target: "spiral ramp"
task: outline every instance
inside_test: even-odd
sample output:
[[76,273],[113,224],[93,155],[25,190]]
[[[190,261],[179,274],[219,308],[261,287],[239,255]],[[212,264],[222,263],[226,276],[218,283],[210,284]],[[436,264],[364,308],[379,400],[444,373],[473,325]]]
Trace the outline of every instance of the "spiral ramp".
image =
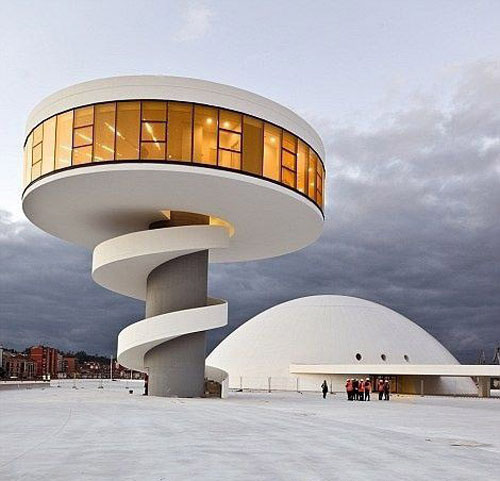
[[[104,241],[96,246],[93,253],[92,277],[100,285],[114,292],[137,299],[146,300],[148,275],[157,267],[183,256],[205,250],[209,250],[209,255],[216,250],[227,248],[230,241],[230,232],[226,227],[211,225],[192,225],[188,226],[171,227],[135,232],[123,235]],[[118,340],[117,359],[120,364],[134,370],[148,372],[148,367],[145,363],[146,354],[153,348],[184,335],[226,326],[228,318],[227,302],[223,300],[207,297],[207,305],[200,307],[190,308],[149,317],[128,326],[119,333]]]

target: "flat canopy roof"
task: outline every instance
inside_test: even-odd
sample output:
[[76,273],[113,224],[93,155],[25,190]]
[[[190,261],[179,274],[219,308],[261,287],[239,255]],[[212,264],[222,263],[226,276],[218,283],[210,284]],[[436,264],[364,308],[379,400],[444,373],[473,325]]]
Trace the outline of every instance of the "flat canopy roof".
[[470,376],[487,377],[500,377],[500,365],[443,365],[421,364],[389,364],[385,365],[377,364],[290,364],[290,373],[299,374],[362,375],[372,374],[383,375],[404,375],[427,376],[472,377]]

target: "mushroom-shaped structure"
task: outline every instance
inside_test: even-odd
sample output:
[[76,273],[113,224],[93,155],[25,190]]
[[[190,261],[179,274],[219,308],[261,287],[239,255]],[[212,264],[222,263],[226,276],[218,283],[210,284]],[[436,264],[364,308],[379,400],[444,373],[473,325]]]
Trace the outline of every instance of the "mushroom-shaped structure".
[[[379,304],[358,298],[332,295],[323,295],[296,299],[273,307],[252,318],[232,333],[217,346],[207,359],[207,365],[222,369],[229,374],[229,388],[279,389],[288,390],[318,390],[323,379],[328,378],[334,391],[343,390],[346,378],[359,376],[359,371],[368,376],[384,372],[392,365],[391,372],[401,374],[392,376],[393,390],[410,393],[420,393],[421,377],[404,375],[406,368],[421,365],[457,365],[457,361],[450,352],[433,337],[412,321],[392,310]],[[477,390],[471,378],[435,377],[425,378],[425,392],[429,394],[475,394]],[[338,366],[349,369],[356,369],[356,374],[330,375],[326,376],[324,372],[314,374],[314,368],[300,374],[292,367],[297,365]]]
[[118,338],[118,361],[125,366],[149,373],[149,394],[167,396],[201,396],[204,388],[205,331],[227,324],[227,306],[223,300],[207,298],[207,262],[229,262],[268,258],[297,250],[313,242],[322,230],[325,171],[323,164],[324,150],[319,136],[306,122],[289,110],[260,96],[235,88],[199,80],[158,76],[105,78],[76,85],[48,97],[35,108],[28,120],[24,153],[24,174],[23,211],[34,224],[49,233],[93,250],[93,279],[110,290],[146,301],[146,319],[123,329]]

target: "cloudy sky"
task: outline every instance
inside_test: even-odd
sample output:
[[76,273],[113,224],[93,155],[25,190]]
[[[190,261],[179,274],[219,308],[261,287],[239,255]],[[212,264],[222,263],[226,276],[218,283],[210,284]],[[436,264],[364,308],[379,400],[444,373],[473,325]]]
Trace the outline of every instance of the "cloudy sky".
[[2,169],[0,180],[0,344],[18,349],[39,341],[64,349],[83,349],[104,354],[114,353],[118,330],[143,316],[143,304],[105,291],[90,280],[90,253],[45,234],[28,224],[20,208],[22,147],[25,121],[31,108],[45,96],[67,85],[99,77],[128,74],[169,74],[203,78],[249,89],[291,107],[318,129],[327,147],[328,201],[324,233],[317,243],[297,253],[266,261],[210,267],[210,294],[230,301],[230,326],[210,333],[210,347],[251,316],[279,302],[305,295],[332,293],[359,296],[382,303],[406,315],[433,334],[462,361],[474,362],[483,347],[489,355],[500,340],[500,33],[500,3],[496,1],[340,1],[208,2],[47,1],[5,2],[0,19],[0,101]]

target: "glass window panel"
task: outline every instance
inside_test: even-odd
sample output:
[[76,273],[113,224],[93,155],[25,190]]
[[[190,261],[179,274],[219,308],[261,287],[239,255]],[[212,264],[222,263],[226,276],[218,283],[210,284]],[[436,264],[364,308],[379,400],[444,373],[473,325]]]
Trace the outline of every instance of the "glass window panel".
[[33,152],[32,163],[34,164],[42,160],[42,143],[39,143],[33,147]]
[[140,102],[117,102],[117,109],[116,132],[116,160],[135,160],[139,158],[139,146],[140,112]]
[[146,101],[142,103],[142,121],[161,121],[165,122],[167,120],[166,115],[166,102],[158,101]]
[[93,126],[84,127],[80,128],[74,130],[73,147],[79,147],[87,145],[92,144],[93,130]]
[[164,142],[142,142],[141,145],[141,159],[146,160],[165,160],[165,151],[166,151]]
[[294,171],[296,170],[296,156],[285,150],[283,150],[282,155],[282,165],[287,168]]
[[289,170],[283,167],[282,172],[282,181],[283,183],[295,188],[295,172]]
[[316,199],[318,204],[322,209],[323,207],[323,195],[322,193],[318,191],[317,194],[317,199]]
[[241,132],[241,114],[236,113],[220,109],[219,112],[219,128],[221,128],[238,132]]
[[167,151],[167,159],[172,160],[178,160],[191,161],[191,149],[192,105],[174,102],[169,102],[168,111],[168,128]]
[[37,145],[38,144],[42,141],[43,137],[43,124],[41,124],[33,130],[33,145]]
[[42,174],[50,172],[54,170],[55,148],[56,122],[56,118],[52,117],[44,122],[43,149],[42,170]]
[[195,106],[194,117],[194,146],[193,161],[206,164],[216,165],[217,161],[217,109],[209,107]]
[[229,168],[240,170],[241,166],[241,154],[239,153],[223,150],[219,150],[218,165]]
[[318,161],[318,169],[320,177],[321,182],[321,186],[320,189],[316,189],[318,190],[318,203],[322,206],[323,206],[323,202],[325,189],[325,171],[323,166],[321,162]]
[[71,165],[72,134],[73,120],[73,110],[68,112],[64,113],[57,116],[56,137],[56,169],[63,168]]
[[264,132],[264,151],[263,174],[264,176],[278,181],[280,178],[281,137],[281,129],[280,129],[269,124],[265,123]]
[[114,160],[115,134],[115,127],[116,103],[106,103],[106,104],[95,105],[94,145],[94,161],[105,161]]
[[219,133],[219,147],[221,148],[239,151],[241,150],[241,134],[238,133],[228,132],[220,130]]
[[32,180],[34,180],[41,176],[41,162],[38,162],[32,166]]
[[306,193],[307,187],[307,174],[309,150],[307,145],[300,141],[299,140],[297,159],[297,188],[300,192]]
[[283,148],[284,148],[291,152],[296,153],[297,149],[297,138],[292,134],[286,131],[283,131]]
[[33,134],[30,134],[27,141],[25,148],[26,160],[26,186],[30,181],[31,183],[32,163],[32,152],[33,138]]
[[28,173],[27,154],[27,149],[25,146],[23,149],[23,168],[22,175],[23,175],[22,179],[22,183],[23,189],[28,183]]
[[74,148],[73,151],[73,165],[77,165],[91,163],[92,159],[92,147],[91,145],[89,146]]
[[263,149],[263,121],[248,116],[244,116],[243,135],[243,152],[242,167],[243,171],[258,175],[262,175]]
[[75,109],[74,114],[74,128],[76,128],[91,125],[93,124],[94,106],[90,106],[86,107]]
[[166,123],[160,122],[142,122],[142,141],[164,142],[166,138]]
[[316,156],[312,150],[310,150],[309,157],[308,180],[309,180],[308,187],[308,195],[313,201],[316,197]]

